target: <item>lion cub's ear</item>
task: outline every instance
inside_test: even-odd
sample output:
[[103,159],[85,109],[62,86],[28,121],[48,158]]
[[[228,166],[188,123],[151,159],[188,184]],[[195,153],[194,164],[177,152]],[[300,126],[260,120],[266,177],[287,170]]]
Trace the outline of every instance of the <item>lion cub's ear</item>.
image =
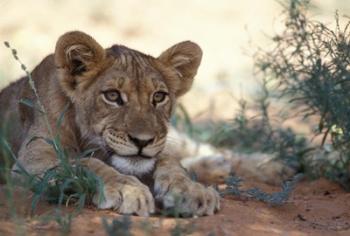
[[104,49],[90,36],[82,32],[77,31],[74,31],[63,34],[58,40],[56,44],[55,55],[55,63],[60,73],[62,86],[67,90],[66,92],[71,92],[82,83],[86,83],[100,71],[105,63],[106,59],[106,54]]
[[202,51],[200,47],[196,44],[192,42],[188,41],[184,41],[173,46],[162,53],[158,58],[164,65],[172,68],[176,71],[179,81],[177,83],[173,83],[173,86],[176,86],[175,91],[176,96],[180,96],[186,93],[190,89],[193,82],[193,79],[196,74],[202,58]]

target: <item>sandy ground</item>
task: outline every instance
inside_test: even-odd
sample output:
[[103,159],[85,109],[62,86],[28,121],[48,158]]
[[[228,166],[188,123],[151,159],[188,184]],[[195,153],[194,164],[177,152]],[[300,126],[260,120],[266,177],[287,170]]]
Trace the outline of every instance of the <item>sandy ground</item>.
[[[222,201],[222,210],[214,216],[178,220],[154,216],[147,219],[140,217],[131,217],[133,224],[132,232],[136,235],[170,235],[171,231],[177,224],[193,231],[190,235],[220,235],[305,235],[350,235],[350,193],[346,193],[336,185],[326,180],[321,179],[313,182],[300,182],[287,203],[279,207],[272,207],[261,202],[233,197],[225,197]],[[29,217],[30,201],[16,201],[24,196],[18,193],[15,198],[15,204],[19,210],[19,214],[25,219],[16,226],[10,219],[5,202],[2,188],[1,202],[5,205],[0,210],[0,235],[13,235],[21,230],[28,235],[59,235],[60,231],[58,225],[52,221],[45,222],[39,218],[51,213],[55,206],[42,202],[33,217]],[[112,211],[106,210],[97,210],[92,206],[83,210],[73,221],[70,235],[106,235],[102,223],[102,217],[111,220],[120,216]],[[278,188],[250,181],[245,181],[246,186],[258,186],[268,192],[278,191]],[[142,226],[146,224],[149,231],[146,232]],[[72,209],[66,207],[66,212]]]

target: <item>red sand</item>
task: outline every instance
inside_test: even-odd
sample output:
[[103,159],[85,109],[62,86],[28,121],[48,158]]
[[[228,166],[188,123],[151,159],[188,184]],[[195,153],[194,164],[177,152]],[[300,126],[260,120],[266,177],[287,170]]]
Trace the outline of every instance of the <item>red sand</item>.
[[[227,197],[222,200],[222,210],[215,216],[175,220],[171,218],[154,217],[148,218],[148,234],[139,226],[147,219],[140,217],[131,217],[133,222],[133,228],[132,232],[136,235],[166,235],[177,223],[193,229],[192,235],[208,235],[211,231],[217,235],[311,235],[350,235],[350,193],[346,193],[334,183],[322,179],[312,182],[303,182],[298,184],[289,201],[282,207],[272,207],[260,202],[252,200],[243,200],[236,197]],[[27,235],[60,235],[59,227],[54,221],[44,222],[37,217],[51,214],[55,206],[42,202],[37,210],[35,217],[29,217],[30,201],[30,195],[18,192],[14,198],[16,207],[20,209],[18,214],[24,217],[24,223],[19,223],[25,231]],[[70,235],[106,235],[101,222],[102,217],[112,219],[120,216],[112,211],[104,210],[96,210],[93,206],[85,209],[73,220]],[[0,200],[0,235],[15,235],[21,227],[16,227],[15,223],[11,222],[7,205],[4,200],[4,189],[0,188],[1,193]],[[279,189],[266,185],[247,181],[246,185],[259,187],[267,191],[275,191]],[[73,210],[69,206],[66,211]]]

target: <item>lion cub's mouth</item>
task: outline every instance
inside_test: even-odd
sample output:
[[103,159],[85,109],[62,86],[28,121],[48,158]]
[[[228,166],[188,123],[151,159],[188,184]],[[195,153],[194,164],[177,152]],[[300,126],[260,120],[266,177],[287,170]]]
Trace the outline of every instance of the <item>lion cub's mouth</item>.
[[154,170],[155,162],[156,164],[156,159],[152,157],[146,156],[135,155],[121,156],[116,154],[112,154],[110,158],[110,162],[113,167],[120,172],[124,174],[139,176],[150,173]]
[[118,156],[120,158],[129,159],[133,161],[142,160],[148,160],[156,158],[161,152],[161,150],[154,155],[152,156],[146,155],[140,152],[136,154],[126,155],[122,155],[118,153],[118,152],[111,148],[107,146],[106,149],[107,149],[107,153],[109,157],[116,156]]
[[122,158],[128,158],[136,160],[139,159],[152,159],[153,157],[140,154],[132,155],[126,155],[122,156],[124,155],[120,155],[116,153],[113,155],[116,155]]
[[116,152],[117,151],[112,150],[108,150],[108,155],[109,157],[118,156],[119,158],[123,158],[128,159],[135,161],[140,160],[145,160],[154,158],[153,156],[149,156],[141,154],[127,155],[121,155]]

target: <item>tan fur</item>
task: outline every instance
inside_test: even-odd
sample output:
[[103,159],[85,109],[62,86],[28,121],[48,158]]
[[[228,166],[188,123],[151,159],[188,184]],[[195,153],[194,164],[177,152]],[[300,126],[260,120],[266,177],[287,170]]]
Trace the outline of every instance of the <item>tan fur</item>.
[[[112,208],[120,213],[144,215],[154,212],[154,199],[151,192],[155,194],[157,200],[167,209],[175,206],[174,196],[180,196],[179,206],[180,212],[198,215],[210,215],[219,209],[219,197],[215,190],[191,181],[175,156],[164,149],[169,121],[177,97],[187,92],[190,88],[202,57],[202,52],[198,45],[188,41],[177,44],[164,52],[158,59],[117,44],[104,50],[92,37],[81,32],[75,31],[64,34],[59,38],[54,54],[47,57],[33,70],[32,75],[41,101],[46,109],[49,122],[54,134],[60,134],[62,144],[72,158],[85,149],[96,147],[100,149],[93,157],[83,160],[85,165],[104,180],[106,200],[103,202],[94,201],[99,208]],[[11,142],[16,145],[14,151],[18,153],[18,161],[32,174],[41,174],[58,163],[52,147],[40,139],[29,142],[33,136],[50,137],[43,113],[17,105],[20,98],[36,100],[26,77],[18,82],[4,89],[0,94],[0,101],[8,100],[0,103],[0,109],[9,117],[8,113],[20,114],[19,122],[15,124],[21,132],[12,133]],[[61,127],[56,129],[57,119],[68,104],[68,109]],[[156,91],[161,91],[167,94],[162,102],[156,103],[153,98]],[[120,96],[111,102],[110,97],[116,97],[116,90]],[[151,176],[152,181],[149,183],[147,176]],[[13,169],[19,169],[16,164]],[[12,94],[13,89],[16,93]]]
[[[274,185],[281,185],[281,183],[296,174],[296,170],[290,167],[279,159],[275,157],[278,155],[273,153],[270,154],[258,152],[254,153],[241,153],[236,151],[221,149],[217,149],[206,143],[198,142],[192,139],[187,135],[171,128],[168,133],[168,137],[169,141],[165,149],[176,157],[180,158],[181,163],[187,170],[196,174],[198,180],[203,183],[210,184],[221,184],[225,183],[225,179],[229,176],[233,174],[241,176]],[[171,140],[176,140],[176,142],[172,142]]]

